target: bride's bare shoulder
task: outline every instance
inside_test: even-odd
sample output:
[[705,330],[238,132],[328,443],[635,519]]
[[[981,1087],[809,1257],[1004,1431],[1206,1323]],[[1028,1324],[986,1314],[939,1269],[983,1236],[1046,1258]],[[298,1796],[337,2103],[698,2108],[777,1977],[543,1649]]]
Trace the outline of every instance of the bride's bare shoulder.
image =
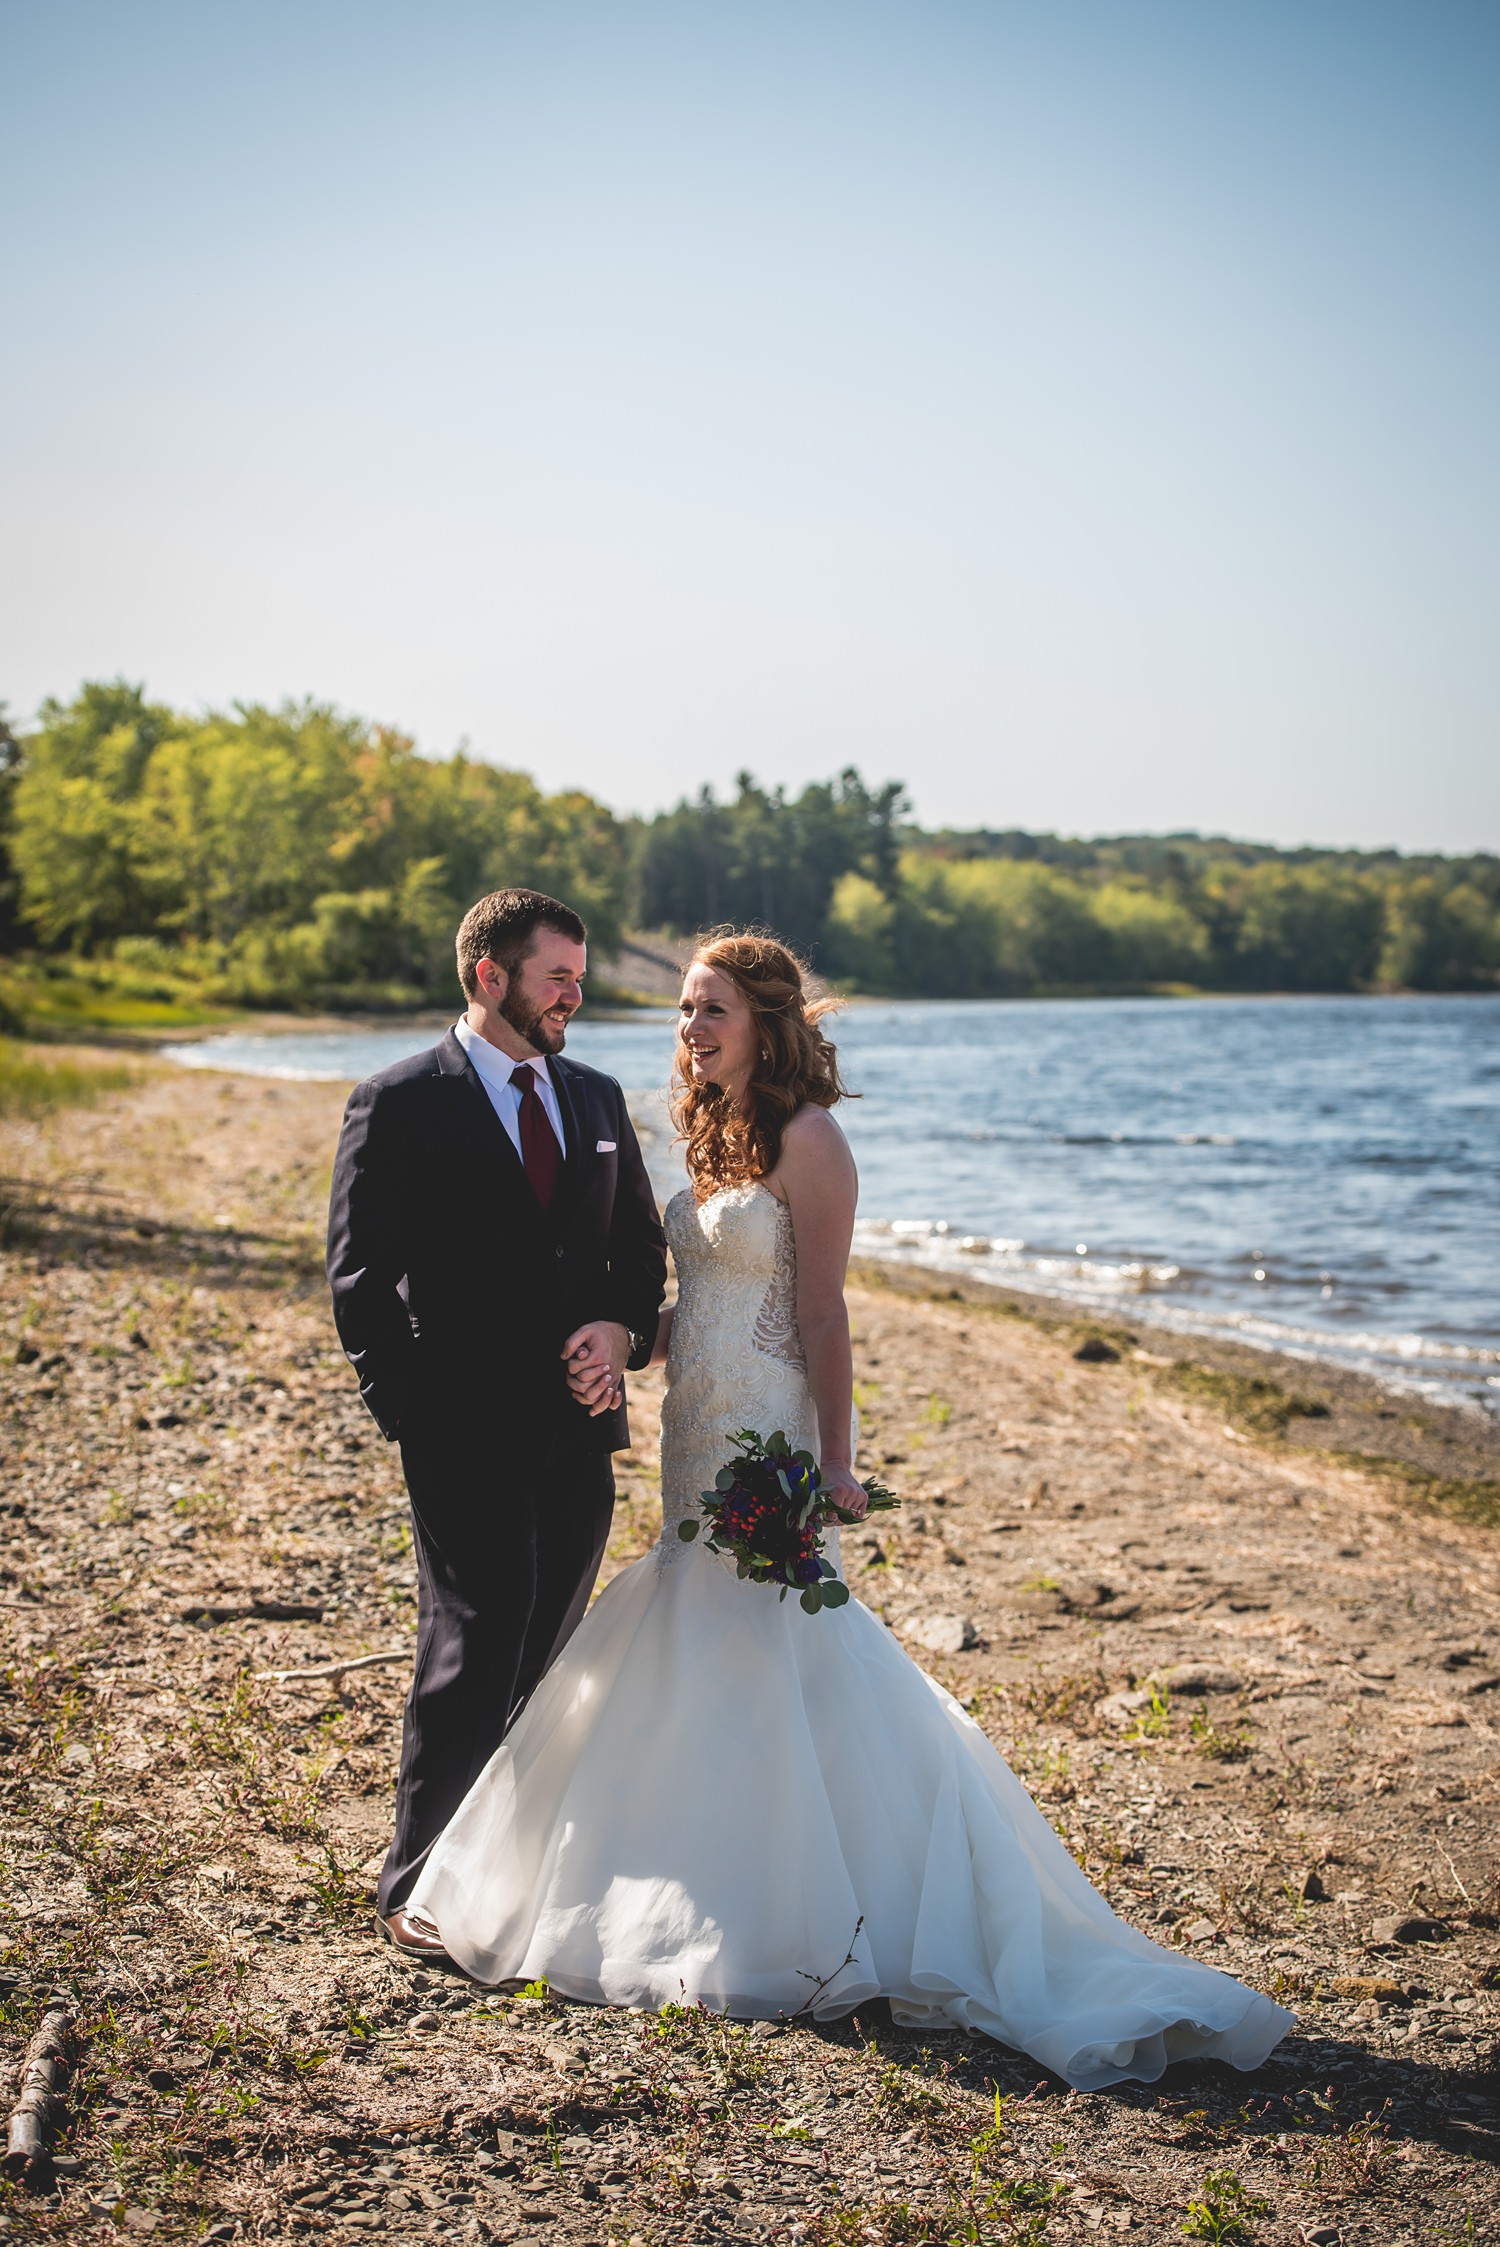
[[777,1167],[777,1176],[810,1179],[852,1179],[855,1175],[852,1155],[840,1126],[829,1110],[809,1103],[796,1111],[783,1128],[781,1152]]

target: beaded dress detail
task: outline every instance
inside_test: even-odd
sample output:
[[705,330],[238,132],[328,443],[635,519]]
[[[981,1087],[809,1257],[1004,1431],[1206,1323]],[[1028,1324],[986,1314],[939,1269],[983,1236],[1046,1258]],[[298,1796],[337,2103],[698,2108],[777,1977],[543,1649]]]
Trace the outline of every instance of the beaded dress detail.
[[[768,1187],[757,1183],[720,1190],[701,1202],[686,1188],[668,1202],[663,1221],[679,1281],[662,1418],[663,1527],[656,1565],[668,1567],[690,1550],[677,1536],[677,1523],[699,1513],[701,1495],[731,1455],[734,1435],[748,1427],[764,1438],[779,1429],[793,1446],[820,1456],[819,1432],[796,1321],[795,1238],[789,1209]],[[839,1561],[837,1530],[824,1532],[825,1551]]]

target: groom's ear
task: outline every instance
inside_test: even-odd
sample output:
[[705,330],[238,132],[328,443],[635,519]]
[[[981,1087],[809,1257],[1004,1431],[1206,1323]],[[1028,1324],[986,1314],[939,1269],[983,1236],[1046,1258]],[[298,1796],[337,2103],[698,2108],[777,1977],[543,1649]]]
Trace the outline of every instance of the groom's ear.
[[499,1001],[505,997],[508,984],[508,977],[504,969],[486,955],[476,963],[475,972],[481,991],[492,1001]]

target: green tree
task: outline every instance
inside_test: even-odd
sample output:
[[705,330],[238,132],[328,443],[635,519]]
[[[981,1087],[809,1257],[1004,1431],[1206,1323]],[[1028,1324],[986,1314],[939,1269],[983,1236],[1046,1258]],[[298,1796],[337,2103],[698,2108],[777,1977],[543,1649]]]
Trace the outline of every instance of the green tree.
[[1459,990],[1492,987],[1500,974],[1500,915],[1493,900],[1471,881],[1447,886],[1430,875],[1388,885],[1385,901],[1385,923],[1378,967],[1379,981],[1389,986],[1431,990]]
[[831,782],[810,783],[795,799],[761,786],[748,771],[738,775],[734,800],[721,804],[708,788],[643,826],[637,849],[638,910],[643,923],[688,932],[724,921],[767,926],[815,958],[822,943],[835,890],[845,873],[860,873],[891,897],[898,883],[899,824],[908,804],[900,782],[870,790],[852,766]]
[[325,890],[358,801],[357,760],[365,729],[327,707],[308,703],[272,710],[257,705],[239,706],[236,714],[175,732],[155,747],[145,766],[129,822],[135,876],[150,902],[157,926],[230,948],[251,925],[288,926],[305,915]]
[[11,853],[19,880],[22,912],[46,943],[87,948],[113,936],[140,932],[152,923],[134,856],[129,815],[151,754],[175,722],[169,709],[146,702],[144,688],[117,682],[86,685],[72,705],[44,702],[39,730],[27,738],[14,789]]
[[1107,882],[1092,894],[1092,912],[1110,942],[1112,980],[1125,984],[1204,981],[1212,974],[1213,958],[1209,932],[1186,903],[1176,896],[1148,889],[1138,881]]
[[895,987],[893,937],[898,910],[897,900],[867,875],[851,871],[839,876],[826,919],[822,963],[832,977],[847,980],[860,990],[886,993]]
[[11,853],[15,798],[20,772],[22,749],[21,741],[8,717],[8,705],[0,701],[0,954],[14,950],[20,934],[20,884]]
[[1242,987],[1276,990],[1344,990],[1365,987],[1375,979],[1385,922],[1383,888],[1377,877],[1326,864],[1305,866],[1265,863],[1236,875],[1231,885],[1236,923],[1233,956],[1227,964],[1233,981]]

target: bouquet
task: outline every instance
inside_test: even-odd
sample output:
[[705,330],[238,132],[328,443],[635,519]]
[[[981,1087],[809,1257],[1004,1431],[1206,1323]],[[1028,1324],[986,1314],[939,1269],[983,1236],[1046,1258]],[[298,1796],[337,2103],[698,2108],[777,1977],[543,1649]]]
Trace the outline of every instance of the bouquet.
[[[755,1430],[742,1430],[733,1438],[737,1454],[716,1473],[715,1488],[702,1494],[702,1520],[686,1519],[677,1525],[679,1538],[690,1542],[707,1522],[706,1548],[735,1558],[739,1578],[779,1584],[782,1601],[791,1589],[799,1590],[801,1607],[809,1614],[846,1604],[851,1594],[822,1550],[822,1530],[829,1522],[849,1523],[865,1518],[838,1504],[822,1483],[818,1465],[807,1450],[792,1451],[784,1433],[778,1430],[764,1441]],[[873,1477],[864,1481],[869,1513],[896,1508],[900,1501]]]

